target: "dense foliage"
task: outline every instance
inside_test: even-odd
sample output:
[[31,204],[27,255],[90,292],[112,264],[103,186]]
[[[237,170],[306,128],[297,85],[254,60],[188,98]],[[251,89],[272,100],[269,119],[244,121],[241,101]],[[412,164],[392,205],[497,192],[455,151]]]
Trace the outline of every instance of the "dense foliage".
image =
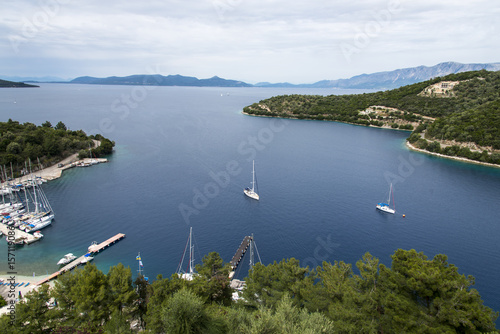
[[[292,95],[276,96],[244,108],[244,113],[266,116],[338,121],[364,125],[380,126],[384,124],[396,128],[413,130],[413,126],[402,124],[399,120],[425,125],[429,123],[424,137],[417,143],[418,147],[437,153],[464,157],[485,162],[500,163],[498,153],[490,154],[464,148],[460,145],[442,149],[435,143],[427,141],[447,140],[459,143],[469,143],[484,147],[490,147],[494,150],[500,150],[500,72],[489,72],[484,70],[449,75],[387,91],[364,94],[319,96],[309,95]],[[461,81],[453,89],[453,93],[445,97],[430,96],[419,94],[427,87],[441,81]],[[389,117],[361,114],[359,112],[371,106],[381,106],[400,109],[400,113],[389,113]],[[421,130],[414,132],[409,141],[416,144]],[[425,120],[422,116],[437,118],[431,125],[431,120]]]
[[258,263],[249,274],[242,299],[233,302],[228,275],[230,268],[215,252],[204,257],[203,264],[196,266],[197,273],[191,281],[182,279],[176,273],[169,279],[158,278],[151,285],[140,276],[133,284],[131,270],[120,264],[104,274],[91,264],[61,276],[50,291],[46,285],[27,295],[26,299],[17,304],[15,318],[12,323],[8,315],[0,318],[0,333],[134,333],[145,329],[147,333],[311,333],[482,333],[495,331],[495,321],[498,315],[484,305],[477,291],[473,289],[474,277],[460,274],[455,266],[448,263],[446,255],[436,255],[431,261],[422,253],[398,249],[392,257],[392,267],[388,268],[368,253],[355,264],[359,273],[355,275],[352,265],[343,262],[325,263],[312,270],[301,267],[295,258],[264,266]]
[[39,162],[45,166],[53,164],[72,154],[84,151],[79,154],[89,158],[89,148],[95,146],[94,140],[100,140],[102,145],[92,150],[92,154],[97,157],[109,154],[112,152],[115,143],[99,135],[93,136],[87,136],[84,131],[80,130],[75,131],[69,130],[63,122],[58,122],[54,127],[50,122],[46,121],[40,127],[28,122],[23,124],[10,119],[6,122],[0,122],[0,165],[10,166],[12,164],[14,176],[18,176],[28,160],[35,164]]

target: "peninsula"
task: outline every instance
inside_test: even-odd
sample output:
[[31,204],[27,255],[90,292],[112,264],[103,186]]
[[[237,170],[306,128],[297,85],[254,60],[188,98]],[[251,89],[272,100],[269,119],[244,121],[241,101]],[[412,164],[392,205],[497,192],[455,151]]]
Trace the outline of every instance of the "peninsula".
[[7,179],[20,177],[28,173],[26,162],[31,161],[31,171],[35,172],[44,169],[45,165],[53,168],[45,171],[50,178],[56,178],[61,169],[56,165],[69,163],[79,159],[91,158],[96,159],[112,152],[115,143],[99,134],[87,136],[83,130],[69,130],[63,122],[58,122],[54,127],[48,120],[40,126],[28,122],[21,124],[17,121],[10,119],[6,122],[0,122],[0,164],[2,171],[1,175],[3,182]]
[[379,127],[412,131],[407,141],[414,148],[447,157],[458,158],[487,164],[500,165],[500,72],[492,72],[481,70],[448,75],[391,90],[365,94],[320,96],[316,95],[288,95],[272,97],[253,104],[244,108],[242,113],[250,115],[302,119],[335,121],[366,126]]
[[11,81],[3,80],[0,79],[0,88],[30,88],[39,87],[39,86],[28,84],[21,82],[15,82]]

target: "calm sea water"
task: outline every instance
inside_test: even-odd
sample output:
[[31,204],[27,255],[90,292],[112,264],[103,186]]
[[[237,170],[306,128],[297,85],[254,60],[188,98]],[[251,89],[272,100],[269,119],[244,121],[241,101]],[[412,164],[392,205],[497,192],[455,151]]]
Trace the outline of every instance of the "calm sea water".
[[[283,120],[241,115],[242,107],[274,95],[300,93],[311,94],[352,93],[344,91],[241,88],[144,87],[43,84],[39,89],[0,89],[0,114],[3,122],[9,119],[38,124],[48,120],[54,124],[61,120],[71,129],[83,129],[88,133],[100,133],[117,142],[115,153],[109,157],[110,162],[89,168],[67,170],[60,179],[46,183],[43,187],[56,213],[56,219],[51,226],[43,230],[44,241],[16,249],[17,271],[21,274],[46,274],[57,270],[56,262],[66,253],[83,254],[93,240],[100,242],[120,232],[127,234],[126,238],[97,256],[94,262],[103,272],[120,262],[137,271],[136,255],[140,252],[146,275],[153,279],[159,274],[170,276],[177,269],[189,232],[189,226],[193,227],[197,264],[207,252],[216,251],[228,262],[246,234],[254,234],[262,262],[266,264],[292,257],[311,267],[326,261],[343,261],[354,264],[368,251],[389,266],[390,256],[398,248],[421,250],[430,258],[439,253],[445,253],[462,274],[476,277],[476,287],[489,307],[500,311],[500,294],[496,282],[500,274],[499,216],[500,190],[500,170],[443,159],[408,151],[403,144],[408,132],[377,129],[330,122]],[[376,211],[375,205],[386,198],[392,181],[397,214],[387,215]],[[255,163],[260,202],[245,197],[242,190],[251,183],[252,159]],[[0,261],[0,272],[6,272],[6,242],[1,240],[0,249],[4,260]],[[244,264],[237,275],[244,279],[248,267]]]

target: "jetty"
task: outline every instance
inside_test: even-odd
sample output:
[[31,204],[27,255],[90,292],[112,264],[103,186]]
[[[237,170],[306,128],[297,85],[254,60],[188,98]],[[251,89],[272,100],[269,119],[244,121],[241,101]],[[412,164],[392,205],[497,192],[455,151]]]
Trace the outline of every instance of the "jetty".
[[10,227],[6,225],[2,224],[0,224],[0,232],[2,232],[4,236],[8,237],[10,232],[12,236],[12,231],[14,231],[14,239],[10,240],[11,239],[8,240],[13,242],[17,241],[21,241],[25,244],[29,244],[33,242],[40,240],[32,234],[26,232],[16,228]]
[[234,275],[237,268],[244,256],[246,252],[250,246],[252,240],[252,236],[245,236],[235,254],[230,262],[231,267],[232,271],[230,272],[229,276],[231,279]]
[[88,248],[88,252],[74,260],[60,269],[60,270],[50,275],[44,279],[36,283],[36,285],[41,285],[48,282],[62,274],[73,269],[82,263],[82,262],[86,257],[94,255],[114,244],[127,236],[123,233],[119,233],[114,236],[99,244],[93,244]]

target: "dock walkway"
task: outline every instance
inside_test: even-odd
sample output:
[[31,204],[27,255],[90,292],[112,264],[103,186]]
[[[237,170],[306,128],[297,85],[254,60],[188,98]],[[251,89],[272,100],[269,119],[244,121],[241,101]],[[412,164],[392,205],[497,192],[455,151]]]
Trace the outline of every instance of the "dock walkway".
[[73,269],[82,263],[83,258],[84,259],[87,254],[93,255],[103,250],[117,242],[125,237],[125,234],[119,232],[118,234],[97,245],[92,245],[88,248],[88,252],[74,260],[62,268],[58,271],[54,273],[42,280],[36,283],[36,285],[41,285],[48,282],[53,279],[62,274]]
[[[34,236],[34,235],[21,230],[17,228],[13,228],[15,232],[13,241],[16,239],[24,238],[24,242],[25,244],[29,244],[38,240],[40,240]],[[13,230],[8,226],[4,224],[0,223],[0,230],[3,234],[3,236],[8,237],[10,232]]]
[[243,240],[232,259],[230,262],[231,268],[232,271],[229,274],[229,278],[231,279],[234,277],[236,269],[243,258],[250,245],[252,240],[252,236],[245,236]]

